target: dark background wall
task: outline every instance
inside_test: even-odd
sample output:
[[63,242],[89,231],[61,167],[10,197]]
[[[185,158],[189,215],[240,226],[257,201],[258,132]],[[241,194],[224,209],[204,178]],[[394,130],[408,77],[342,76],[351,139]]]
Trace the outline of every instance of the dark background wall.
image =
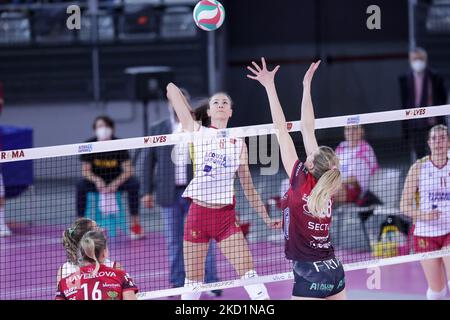
[[[232,46],[246,45],[283,44],[289,44],[301,42],[313,42],[318,38],[328,42],[356,42],[391,41],[407,41],[408,31],[408,0],[343,0],[339,1],[333,0],[286,0],[276,1],[244,0],[242,1],[224,1],[227,9],[227,27],[229,31],[229,41]],[[367,7],[374,4],[380,6],[382,13],[383,29],[376,32],[369,32],[366,28],[366,11]]]
[[[319,58],[323,61],[314,83],[313,93],[317,116],[322,117],[396,109],[400,107],[397,79],[399,75],[407,70],[408,32],[408,0],[383,0],[377,1],[355,0],[284,0],[275,2],[252,0],[243,1],[225,1],[227,10],[227,35],[228,53],[227,88],[236,102],[233,125],[245,125],[271,122],[267,100],[263,89],[259,84],[246,79],[245,64],[264,55],[270,62],[283,65],[276,79],[281,101],[288,119],[298,119],[300,102],[302,90],[301,83],[304,72],[312,61]],[[366,21],[369,16],[366,12],[367,7],[373,3],[381,7],[382,29],[373,31],[367,29]],[[399,135],[399,129],[394,124],[384,135]]]
[[[216,34],[220,44],[216,57],[224,72],[218,75],[220,87],[231,94],[235,103],[234,116],[230,125],[237,126],[267,123],[271,121],[266,95],[260,84],[246,78],[246,64],[265,55],[271,66],[278,64],[282,66],[277,77],[277,87],[287,118],[291,120],[299,120],[303,74],[311,62],[320,58],[323,62],[314,82],[313,95],[317,117],[323,117],[398,109],[400,105],[398,76],[408,70],[408,0],[283,0],[275,1],[259,0],[222,0],[227,12],[225,24]],[[142,111],[140,105],[130,105],[125,89],[126,79],[122,76],[125,66],[154,64],[168,58],[177,70],[177,82],[199,97],[207,95],[205,44],[199,45],[188,42],[174,43],[170,49],[165,42],[128,45],[110,45],[101,48],[101,74],[103,81],[101,89],[109,89],[114,95],[104,94],[102,104],[92,104],[92,89],[89,85],[90,55],[75,46],[56,48],[58,52],[74,50],[83,54],[77,57],[58,59],[44,55],[39,59],[31,56],[34,51],[47,52],[52,48],[1,48],[0,53],[0,78],[4,83],[6,99],[5,109],[0,119],[3,124],[30,126],[35,128],[35,142],[37,146],[79,142],[90,134],[90,123],[97,114],[108,113],[118,121],[118,131],[121,137],[142,136]],[[381,8],[381,30],[370,31],[366,27],[366,8],[374,3]],[[370,139],[400,137],[400,123],[386,123],[384,130],[367,130]],[[151,106],[150,123],[167,116],[166,106],[157,107]],[[51,100],[36,99],[52,92]],[[206,33],[201,30],[199,38],[204,40]],[[24,70],[32,72],[33,77],[25,76]],[[73,130],[66,130],[67,123],[73,124]],[[433,69],[436,59],[429,61]],[[342,129],[334,131],[342,137]],[[12,98],[13,88],[17,94]],[[193,76],[195,70],[202,70]]]

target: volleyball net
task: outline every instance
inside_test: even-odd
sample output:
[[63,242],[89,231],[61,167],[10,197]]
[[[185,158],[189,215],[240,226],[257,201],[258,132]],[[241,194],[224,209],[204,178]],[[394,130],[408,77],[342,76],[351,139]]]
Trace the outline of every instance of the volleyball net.
[[[139,299],[156,299],[194,291],[203,292],[292,279],[291,264],[284,256],[284,231],[269,227],[258,213],[267,212],[272,219],[282,219],[282,199],[289,186],[289,180],[282,164],[275,128],[270,124],[186,133],[164,134],[171,131],[169,122],[161,122],[153,127],[156,134],[145,137],[16,150],[0,151],[0,160],[6,199],[3,209],[11,234],[0,238],[0,272],[2,276],[0,282],[0,299],[53,299],[56,288],[58,268],[67,261],[61,235],[79,217],[92,218],[105,231],[108,238],[110,260],[119,262],[139,286]],[[405,180],[411,166],[421,152],[428,154],[427,135],[430,128],[445,121],[450,112],[450,105],[316,119],[318,145],[326,145],[336,150],[345,184],[333,204],[333,223],[329,226],[318,223],[309,227],[318,230],[330,228],[330,239],[319,239],[310,245],[320,250],[331,244],[347,271],[407,262],[449,255],[449,249],[427,248],[426,240],[415,244],[413,235],[416,222],[399,208]],[[439,177],[439,181],[431,174],[420,179],[430,195],[417,194],[418,204],[424,210],[439,210],[437,220],[421,224],[422,232],[445,234],[450,233],[450,201],[446,177]],[[247,244],[258,277],[243,280],[236,271],[249,267],[249,261],[238,261],[246,247],[243,243]],[[185,270],[204,270],[205,283],[200,286],[183,288]],[[300,121],[287,122],[301,161],[306,158],[300,132]],[[186,197],[227,209],[200,209],[186,217],[190,202]],[[16,182],[25,175],[33,176],[32,185],[18,186]],[[251,180],[247,178],[242,149],[247,149]],[[234,206],[237,218],[223,231],[224,221],[231,218]],[[192,245],[187,246],[183,258],[183,235]],[[234,177],[234,186],[227,190],[227,182]],[[192,181],[194,168],[197,176]],[[244,234],[243,240],[235,234]]]

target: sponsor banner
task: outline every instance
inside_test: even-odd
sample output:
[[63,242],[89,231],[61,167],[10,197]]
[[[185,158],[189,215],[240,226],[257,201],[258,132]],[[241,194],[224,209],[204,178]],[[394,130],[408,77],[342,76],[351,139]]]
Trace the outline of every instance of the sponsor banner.
[[[26,157],[25,151],[23,150],[11,150],[9,151],[4,151],[0,152],[0,159],[3,160],[24,160]],[[9,161],[4,161],[7,162]]]
[[414,109],[411,109],[405,110],[405,116],[408,118],[420,116],[425,116],[427,112],[427,109],[425,108],[418,108]]
[[348,117],[347,120],[347,125],[359,125],[360,123],[360,116],[351,116],[353,117]]
[[144,137],[144,144],[161,144],[167,142],[167,135],[160,135],[158,136],[154,136]]
[[84,145],[79,145],[78,148],[78,153],[89,153],[93,151],[93,145],[91,144],[82,144]]

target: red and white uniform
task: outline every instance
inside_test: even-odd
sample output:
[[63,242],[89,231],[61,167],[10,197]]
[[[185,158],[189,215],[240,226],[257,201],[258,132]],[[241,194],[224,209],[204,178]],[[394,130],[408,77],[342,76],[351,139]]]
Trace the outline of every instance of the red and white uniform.
[[123,292],[131,290],[135,292],[139,291],[133,281],[126,272],[108,267],[102,264],[96,275],[92,277],[91,273],[95,267],[92,265],[81,267],[80,270],[67,277],[60,280],[55,298],[57,300],[123,300]]
[[297,161],[294,166],[290,181],[290,187],[282,199],[283,227],[285,238],[285,252],[287,259],[295,261],[310,262],[321,260],[334,259],[334,249],[330,240],[330,232],[332,201],[330,200],[327,211],[323,213],[321,217],[314,217],[308,210],[307,204],[308,198],[317,181],[308,171],[302,162]]
[[199,131],[208,135],[193,143],[191,154],[194,168],[194,177],[183,194],[184,197],[210,204],[215,204],[232,205],[234,201],[234,179],[240,163],[240,158],[243,146],[243,140],[226,136],[221,136],[223,131],[213,128],[201,127]]
[[222,135],[222,131],[212,128],[201,127],[199,131],[204,132],[208,135],[193,143],[191,153],[194,169],[194,177],[183,194],[184,197],[214,205],[224,205],[220,208],[214,209],[201,206],[193,202],[190,206],[186,221],[183,240],[195,243],[209,243],[210,239],[214,239],[219,242],[242,230],[236,217],[234,182],[236,174],[240,164],[240,158],[243,146],[243,140]]
[[418,252],[437,250],[450,245],[450,162],[448,161],[444,166],[440,168],[435,165],[428,156],[419,160],[420,166],[419,187],[418,194],[418,202],[420,210],[424,212],[429,212],[436,208],[440,213],[438,219],[425,221],[419,219],[415,222],[414,235],[415,251]]

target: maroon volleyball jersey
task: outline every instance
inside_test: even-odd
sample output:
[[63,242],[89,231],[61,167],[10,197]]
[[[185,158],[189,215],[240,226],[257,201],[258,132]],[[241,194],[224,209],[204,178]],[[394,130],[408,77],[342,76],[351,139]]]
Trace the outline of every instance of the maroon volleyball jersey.
[[91,274],[94,268],[92,265],[83,267],[81,267],[79,271],[74,273],[67,277],[60,280],[56,294],[55,300],[123,300],[123,292],[130,290],[135,292],[139,291],[133,281],[126,272],[108,267],[102,264],[97,272],[93,277]]
[[330,230],[332,201],[330,200],[327,211],[319,218],[314,216],[308,211],[307,202],[309,196],[317,181],[308,171],[302,162],[297,161],[294,166],[290,178],[290,188],[283,197],[281,201],[281,205],[283,214],[283,227],[285,239],[285,252],[287,259],[296,261],[309,262],[334,258],[334,250],[331,244],[329,230]]

